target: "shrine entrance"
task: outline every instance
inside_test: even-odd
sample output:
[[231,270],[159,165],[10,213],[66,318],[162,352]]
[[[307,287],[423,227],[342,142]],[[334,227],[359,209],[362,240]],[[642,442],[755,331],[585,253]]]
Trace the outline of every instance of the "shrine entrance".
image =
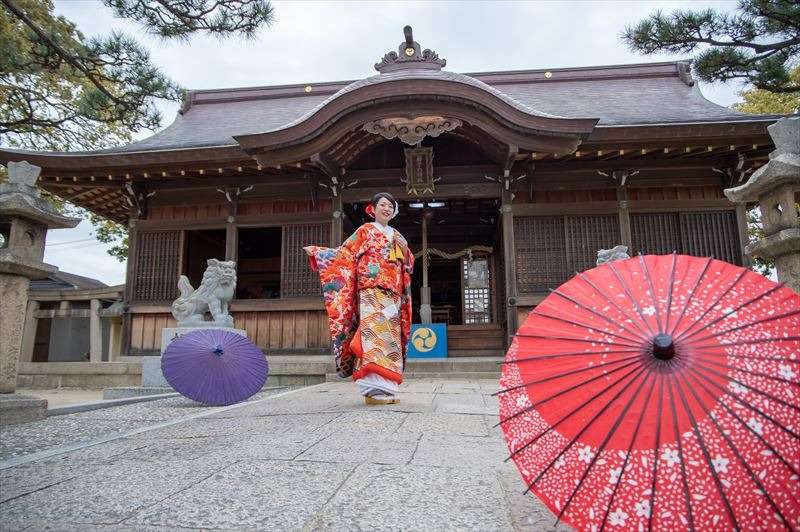
[[[499,198],[431,198],[399,201],[400,213],[390,224],[403,234],[415,256],[415,269],[412,277],[413,323],[426,323],[423,293],[426,285],[429,291],[430,322],[448,324],[448,356],[502,356],[505,345],[505,321],[502,238]],[[352,229],[369,220],[362,204],[347,204],[344,208],[346,219],[352,223]],[[424,256],[423,249],[427,249],[427,261]],[[344,234],[352,232],[349,227]]]

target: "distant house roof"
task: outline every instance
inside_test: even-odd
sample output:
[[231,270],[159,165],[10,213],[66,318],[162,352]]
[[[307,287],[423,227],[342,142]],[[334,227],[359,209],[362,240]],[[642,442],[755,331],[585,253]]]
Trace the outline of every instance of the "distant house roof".
[[31,280],[29,290],[34,292],[41,291],[72,290],[79,290],[101,288],[109,286],[98,280],[62,271],[59,271],[45,279],[37,280]]

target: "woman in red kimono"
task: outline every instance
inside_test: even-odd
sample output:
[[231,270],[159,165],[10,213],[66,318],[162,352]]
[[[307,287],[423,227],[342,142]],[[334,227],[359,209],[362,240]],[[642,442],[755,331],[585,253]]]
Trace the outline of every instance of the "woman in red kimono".
[[397,203],[389,193],[377,193],[367,207],[367,213],[376,220],[361,226],[338,248],[308,246],[303,249],[309,254],[312,269],[319,272],[329,320],[332,343],[338,374],[343,377],[352,376],[367,404],[391,404],[399,402],[395,396],[402,380],[411,323],[411,300],[410,285],[414,259],[403,236],[387,224],[397,213]]

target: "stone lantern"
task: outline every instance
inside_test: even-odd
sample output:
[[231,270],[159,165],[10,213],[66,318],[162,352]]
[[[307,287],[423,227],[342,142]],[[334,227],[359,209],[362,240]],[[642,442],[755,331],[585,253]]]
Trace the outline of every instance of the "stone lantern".
[[8,179],[0,185],[0,422],[7,424],[38,419],[44,416],[46,401],[15,394],[18,362],[20,353],[30,280],[44,278],[58,271],[57,267],[42,262],[47,230],[51,228],[71,228],[76,226],[80,220],[63,216],[57,213],[49,203],[41,197],[35,185],[41,169],[23,161],[8,163]]
[[725,195],[734,203],[758,202],[760,208],[764,234],[763,238],[748,245],[745,250],[747,254],[768,259],[774,259],[779,280],[800,294],[800,221],[796,207],[796,194],[800,193],[800,116],[781,119],[767,128],[776,148],[769,156],[769,162],[754,173],[747,182],[740,186],[725,190]]

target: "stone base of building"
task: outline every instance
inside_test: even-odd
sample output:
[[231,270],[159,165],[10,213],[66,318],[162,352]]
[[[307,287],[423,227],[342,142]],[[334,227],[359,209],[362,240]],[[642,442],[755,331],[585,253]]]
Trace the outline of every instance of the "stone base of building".
[[110,387],[137,386],[141,384],[141,364],[138,360],[128,362],[102,362],[98,363],[84,362],[24,362],[19,364],[17,379],[17,388],[33,389],[79,388],[86,389],[102,389]]
[[11,394],[0,394],[0,427],[30,422],[40,420],[46,418],[47,404],[47,400],[20,394],[13,393]]

